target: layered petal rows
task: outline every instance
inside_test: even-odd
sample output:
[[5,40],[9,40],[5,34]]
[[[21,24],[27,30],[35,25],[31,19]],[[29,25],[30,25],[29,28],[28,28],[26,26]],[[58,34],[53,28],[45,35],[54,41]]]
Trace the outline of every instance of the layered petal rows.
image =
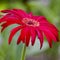
[[[44,16],[33,16],[32,13],[28,14],[24,11],[20,9],[12,9],[12,10],[2,10],[1,12],[7,15],[5,15],[0,18],[0,23],[3,23],[1,26],[2,26],[2,30],[1,31],[3,31],[7,27],[13,24],[18,24],[19,25],[11,30],[11,29],[10,36],[9,36],[9,40],[8,41],[10,45],[11,42],[13,37],[16,34],[16,32],[20,30],[21,31],[17,41],[17,44],[19,44],[21,41],[26,44],[27,47],[29,44],[31,39],[31,44],[34,45],[36,39],[36,36],[38,36],[38,38],[40,42],[40,48],[42,48],[43,45],[43,42],[44,42],[44,35],[45,35],[48,41],[50,47],[52,47],[52,41],[56,42],[60,40],[58,39],[58,29],[54,25],[49,22],[48,21]],[[4,23],[3,22],[4,22]]]

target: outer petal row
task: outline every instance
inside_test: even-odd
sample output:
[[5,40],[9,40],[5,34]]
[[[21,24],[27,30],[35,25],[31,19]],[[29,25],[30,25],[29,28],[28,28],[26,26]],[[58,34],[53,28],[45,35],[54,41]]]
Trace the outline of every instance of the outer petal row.
[[23,10],[19,9],[14,9],[10,10],[3,10],[0,12],[12,14],[20,19],[20,17],[23,18],[23,17],[27,17],[28,16]]
[[16,32],[23,28],[23,26],[19,26],[17,27],[12,29],[10,34],[8,42],[9,42],[9,45],[11,43],[12,39],[12,38],[15,34]]

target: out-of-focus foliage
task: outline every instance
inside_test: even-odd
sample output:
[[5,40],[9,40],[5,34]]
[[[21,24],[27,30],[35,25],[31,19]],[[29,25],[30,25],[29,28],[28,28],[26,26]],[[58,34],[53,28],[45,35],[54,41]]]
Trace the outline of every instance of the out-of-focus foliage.
[[[11,9],[16,8],[25,10],[27,13],[32,12],[33,12],[34,15],[43,15],[44,16],[52,23],[59,29],[60,29],[60,0],[0,0],[0,10],[7,9]],[[15,26],[17,25],[12,25],[14,26],[11,26],[6,29],[5,30],[2,34],[0,31],[0,60],[20,60],[21,56],[20,58],[22,52],[23,44],[22,43],[19,45],[16,44],[16,41],[19,34],[19,32],[17,32],[17,33],[14,37],[11,44],[9,46],[8,44],[8,40],[10,32],[11,29]],[[55,43],[57,44],[53,43],[53,48],[49,48],[49,46],[46,40],[46,38],[42,49],[40,50],[39,42],[37,38],[35,39],[37,40],[34,46],[31,46],[31,45],[28,47],[26,52],[27,56],[32,56],[30,55],[34,56],[33,55],[37,56],[41,55],[39,56],[43,55],[41,59],[40,58],[36,60],[59,60],[60,58],[59,59],[60,54],[60,50],[59,52],[60,47],[60,43]],[[44,55],[45,53],[46,55],[47,56]]]

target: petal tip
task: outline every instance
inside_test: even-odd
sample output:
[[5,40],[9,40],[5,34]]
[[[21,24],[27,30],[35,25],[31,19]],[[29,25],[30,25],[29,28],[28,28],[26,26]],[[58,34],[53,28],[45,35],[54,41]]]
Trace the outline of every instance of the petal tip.
[[8,42],[9,46],[11,43],[9,40]]
[[17,40],[17,45],[19,45],[19,42]]

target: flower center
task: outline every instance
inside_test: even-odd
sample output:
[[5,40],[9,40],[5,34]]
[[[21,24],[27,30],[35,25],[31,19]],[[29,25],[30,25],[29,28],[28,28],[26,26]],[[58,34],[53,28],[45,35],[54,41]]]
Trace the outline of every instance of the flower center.
[[36,21],[32,19],[27,18],[23,18],[22,22],[29,26],[39,26],[39,22]]

